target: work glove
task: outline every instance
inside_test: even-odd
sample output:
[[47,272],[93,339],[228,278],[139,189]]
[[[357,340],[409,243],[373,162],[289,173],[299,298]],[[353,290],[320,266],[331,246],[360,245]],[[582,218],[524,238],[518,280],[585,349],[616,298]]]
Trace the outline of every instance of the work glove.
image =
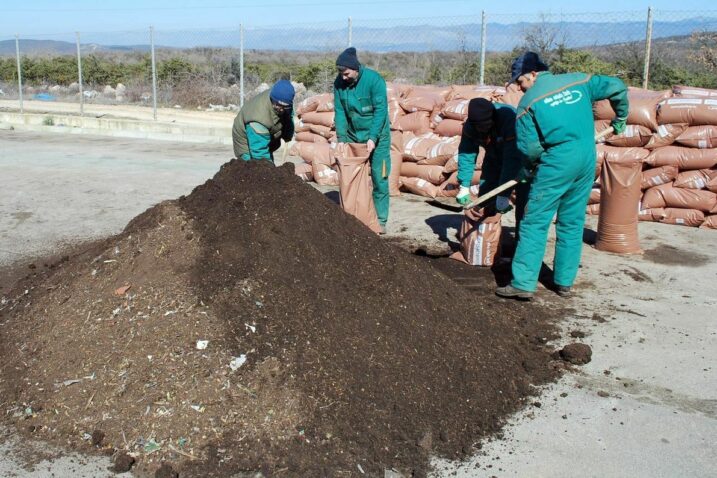
[[519,171],[516,180],[519,183],[525,183],[529,182],[532,178],[534,173],[534,171],[530,169],[526,166],[523,166]]
[[616,118],[612,120],[611,125],[613,127],[615,136],[616,135],[620,135],[625,131],[626,127],[626,119],[624,118],[617,118],[616,116]]
[[509,198],[504,196],[497,196],[496,200],[495,205],[496,212],[504,214],[512,210],[512,206],[510,205]]
[[469,188],[464,186],[460,186],[459,191],[456,197],[456,201],[462,206],[467,206],[470,202],[470,190]]

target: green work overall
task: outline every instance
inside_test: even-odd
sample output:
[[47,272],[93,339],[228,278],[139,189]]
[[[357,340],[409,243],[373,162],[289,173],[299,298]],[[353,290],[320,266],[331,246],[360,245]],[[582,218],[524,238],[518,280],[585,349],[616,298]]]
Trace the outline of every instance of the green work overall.
[[520,236],[512,267],[512,286],[525,291],[535,291],[545,251],[549,225],[556,214],[556,240],[554,262],[554,285],[571,287],[576,277],[581,257],[585,209],[594,178],[596,156],[592,103],[607,98],[619,118],[626,118],[628,111],[627,91],[623,81],[613,77],[575,73],[556,75],[541,71],[533,85],[522,98],[518,107],[517,124],[517,145],[529,164],[535,168],[524,217],[520,226]]
[[373,188],[373,198],[379,223],[384,226],[388,220],[389,208],[389,198],[388,177],[391,169],[390,152],[391,143],[386,88],[384,79],[374,70],[361,66],[356,83],[346,84],[339,74],[334,83],[335,124],[338,142],[365,143],[372,139],[376,146],[370,157]]

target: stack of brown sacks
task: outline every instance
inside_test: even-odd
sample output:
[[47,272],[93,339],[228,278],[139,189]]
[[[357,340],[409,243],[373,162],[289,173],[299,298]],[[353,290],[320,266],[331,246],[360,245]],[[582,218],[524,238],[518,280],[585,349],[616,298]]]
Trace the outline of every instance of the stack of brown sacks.
[[[639,184],[622,185],[627,189],[639,188],[643,192],[637,204],[622,203],[621,207],[639,209],[639,220],[717,229],[717,90],[713,90],[676,86],[671,90],[658,92],[633,88],[629,90],[630,111],[627,130],[622,134],[609,136],[603,144],[598,145],[598,165],[596,173],[598,177],[604,161],[619,162],[638,162],[642,164],[642,173]],[[595,103],[596,132],[607,127],[614,114],[607,101]],[[588,214],[600,214],[600,186],[597,182],[587,208]],[[630,180],[636,182],[637,175]],[[629,197],[639,197],[639,193]]]
[[[457,156],[462,126],[467,117],[468,100],[480,97],[517,106],[522,94],[516,87],[509,88],[467,85],[439,87],[431,86],[416,86],[388,83],[387,94],[391,132],[391,174],[389,180],[390,195],[399,196],[401,190],[431,198],[456,196],[458,190],[457,169]],[[322,94],[306,99],[297,106],[298,121],[296,139],[290,150],[291,155],[300,156],[306,164],[296,164],[296,174],[308,181],[312,180],[325,185],[339,185],[339,177],[331,149],[337,138],[333,129],[333,95]],[[472,184],[478,185],[484,151],[481,150],[475,169]],[[473,194],[478,192],[474,187]]]

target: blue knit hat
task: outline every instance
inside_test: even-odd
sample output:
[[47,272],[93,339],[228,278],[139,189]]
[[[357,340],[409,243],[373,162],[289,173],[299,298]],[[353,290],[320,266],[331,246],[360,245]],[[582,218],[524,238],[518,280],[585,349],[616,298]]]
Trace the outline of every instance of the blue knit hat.
[[290,81],[286,80],[278,80],[272,87],[270,93],[270,98],[272,101],[279,102],[289,105],[293,103],[295,92],[294,88]]
[[356,49],[353,47],[349,47],[342,52],[338,57],[336,61],[336,67],[343,67],[358,71],[360,68],[360,64],[357,55]]
[[511,71],[511,79],[510,83],[514,83],[522,75],[534,71],[539,72],[548,70],[548,66],[541,60],[538,54],[530,51],[528,51],[516,58],[512,64]]

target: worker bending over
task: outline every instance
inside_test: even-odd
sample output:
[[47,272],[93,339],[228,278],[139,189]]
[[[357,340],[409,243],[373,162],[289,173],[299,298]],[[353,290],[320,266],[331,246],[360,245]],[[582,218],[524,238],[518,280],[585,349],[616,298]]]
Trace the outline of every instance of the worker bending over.
[[233,146],[235,157],[244,160],[265,160],[274,162],[273,154],[281,145],[282,138],[285,142],[290,141],[294,135],[293,112],[293,103],[295,92],[291,82],[287,80],[279,80],[270,89],[255,96],[242,107],[234,121],[232,132]]

